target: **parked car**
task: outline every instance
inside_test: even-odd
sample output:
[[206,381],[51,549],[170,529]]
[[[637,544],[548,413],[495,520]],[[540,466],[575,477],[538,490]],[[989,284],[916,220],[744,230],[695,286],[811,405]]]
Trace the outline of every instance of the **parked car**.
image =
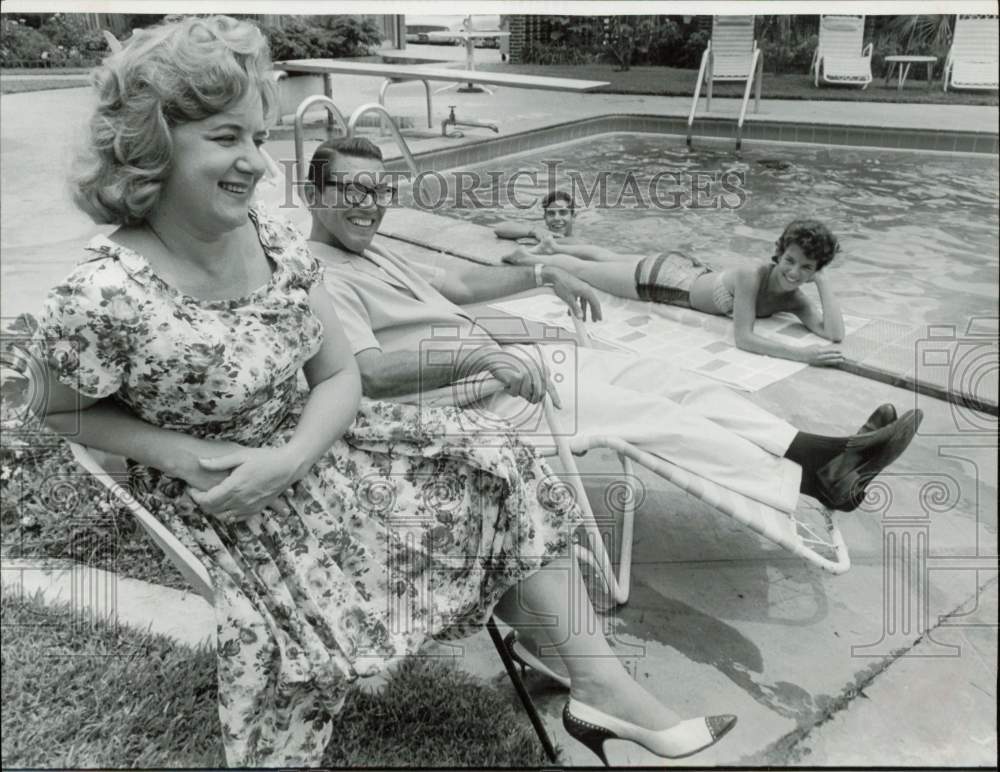
[[453,39],[441,39],[431,40],[428,36],[427,32],[441,32],[449,30],[447,26],[422,24],[417,24],[413,25],[407,24],[406,33],[406,41],[409,43],[434,44],[447,44],[455,42]]

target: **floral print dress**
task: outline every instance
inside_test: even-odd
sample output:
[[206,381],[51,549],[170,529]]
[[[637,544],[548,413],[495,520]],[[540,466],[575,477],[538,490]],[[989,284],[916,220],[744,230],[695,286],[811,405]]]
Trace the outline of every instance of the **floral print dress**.
[[[242,523],[225,525],[202,513],[187,494],[185,482],[131,462],[133,492],[205,565],[213,579],[216,622],[220,716],[228,763],[241,766],[318,765],[330,736],[330,722],[352,680],[377,673],[396,658],[415,652],[428,637],[460,637],[477,631],[506,590],[567,549],[580,513],[554,493],[548,468],[512,434],[479,438],[454,408],[424,408],[364,400],[354,425],[283,497],[284,507],[270,508]],[[298,379],[302,365],[320,348],[322,325],[309,308],[308,291],[321,272],[300,234],[283,222],[251,209],[260,240],[275,269],[269,283],[244,298],[201,302],[164,284],[141,255],[99,236],[88,247],[90,254],[48,298],[39,329],[40,347],[62,382],[91,398],[112,396],[146,422],[204,438],[229,440],[252,446],[279,445],[292,436],[304,398]]]

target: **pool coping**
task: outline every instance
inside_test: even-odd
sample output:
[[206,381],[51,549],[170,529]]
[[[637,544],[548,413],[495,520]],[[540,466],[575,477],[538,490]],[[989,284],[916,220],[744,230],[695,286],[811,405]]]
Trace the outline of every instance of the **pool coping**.
[[[474,165],[505,156],[536,150],[547,146],[608,133],[651,133],[685,138],[687,131],[687,118],[679,115],[655,115],[631,113],[597,115],[463,144],[455,147],[431,149],[412,154],[420,172],[440,172],[452,168]],[[808,144],[835,145],[880,149],[982,154],[995,156],[1000,154],[1000,136],[988,132],[867,126],[810,122],[794,122],[755,118],[746,122],[743,132],[744,141],[790,142]],[[693,130],[693,145],[708,142],[715,146],[721,140],[731,140],[735,150],[736,122],[733,118],[700,117],[695,120]],[[401,154],[385,159],[390,170],[403,170]]]

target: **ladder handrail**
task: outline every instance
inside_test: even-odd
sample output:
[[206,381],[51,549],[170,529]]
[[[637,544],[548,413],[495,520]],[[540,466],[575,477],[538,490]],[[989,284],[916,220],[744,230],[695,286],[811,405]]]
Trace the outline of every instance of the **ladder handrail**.
[[407,144],[398,127],[388,111],[383,105],[376,103],[367,103],[356,108],[347,122],[347,130],[348,136],[352,136],[358,121],[366,114],[373,111],[384,116],[408,167],[413,175],[416,184],[419,176],[419,170]]
[[687,146],[691,146],[692,139],[693,123],[699,98],[700,98],[700,91],[710,53],[711,41],[709,41],[708,46],[704,52],[700,67],[693,100],[689,114],[687,126]]
[[757,71],[760,54],[760,50],[755,46],[753,51],[750,71],[750,75],[747,80],[743,97],[737,127],[736,146],[737,150],[741,148],[742,132],[745,117],[751,91]]
[[324,95],[317,94],[305,98],[299,105],[296,111],[294,121],[294,143],[297,169],[300,183],[304,184],[308,174],[307,164],[304,151],[304,117],[307,110],[315,104],[321,104],[327,111],[329,115],[340,127],[346,136],[350,136],[351,132],[347,122],[332,99]]

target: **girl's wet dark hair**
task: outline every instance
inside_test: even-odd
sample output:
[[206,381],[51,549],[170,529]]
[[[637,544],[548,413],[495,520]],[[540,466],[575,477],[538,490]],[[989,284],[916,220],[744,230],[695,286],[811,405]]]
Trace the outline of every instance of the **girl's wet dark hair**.
[[817,220],[811,219],[797,219],[787,225],[781,236],[776,242],[776,250],[771,260],[776,263],[790,244],[797,244],[807,258],[816,262],[817,270],[821,269],[832,261],[840,248],[838,240],[825,224]]

